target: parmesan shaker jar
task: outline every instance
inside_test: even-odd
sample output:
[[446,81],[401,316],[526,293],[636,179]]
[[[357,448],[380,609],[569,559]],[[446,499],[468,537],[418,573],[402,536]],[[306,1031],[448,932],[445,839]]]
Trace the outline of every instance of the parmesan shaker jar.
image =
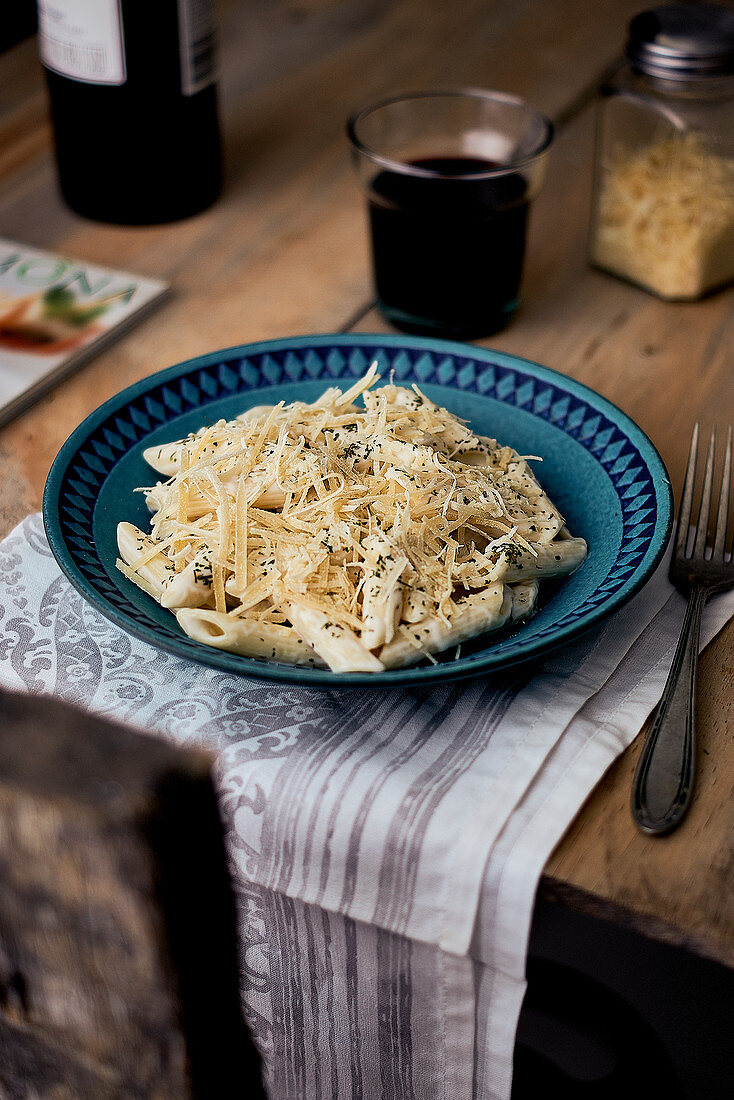
[[693,301],[734,279],[734,12],[712,6],[669,5],[640,13],[630,23],[626,65],[602,92],[598,107],[594,190],[589,256],[591,264],[668,300]]

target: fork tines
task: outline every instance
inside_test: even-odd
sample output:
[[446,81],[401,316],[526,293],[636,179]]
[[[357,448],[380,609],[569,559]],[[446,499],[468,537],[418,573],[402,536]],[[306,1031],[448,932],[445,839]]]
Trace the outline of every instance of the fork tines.
[[[676,534],[675,555],[680,558],[685,557],[690,527],[696,475],[699,427],[696,422],[692,435]],[[716,443],[716,429],[712,428],[708,450],[700,505],[695,525],[696,533],[692,551],[692,557],[703,558],[706,549],[712,493]],[[728,429],[719,495],[715,532],[711,557],[724,559],[731,483],[732,451],[732,425]]]

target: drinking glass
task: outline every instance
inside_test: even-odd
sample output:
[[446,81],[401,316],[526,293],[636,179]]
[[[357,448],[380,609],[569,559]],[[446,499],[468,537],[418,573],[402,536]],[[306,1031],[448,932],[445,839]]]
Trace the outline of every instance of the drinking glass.
[[459,89],[399,95],[358,111],[348,120],[347,129],[356,171],[368,205],[374,281],[379,310],[395,326],[406,331],[459,339],[479,338],[499,331],[510,321],[518,306],[530,203],[540,189],[554,129],[548,119],[514,96],[495,91]]

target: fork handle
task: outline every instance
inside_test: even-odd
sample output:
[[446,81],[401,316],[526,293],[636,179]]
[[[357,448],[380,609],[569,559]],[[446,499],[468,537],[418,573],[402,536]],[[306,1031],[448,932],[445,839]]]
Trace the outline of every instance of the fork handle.
[[695,768],[695,729],[694,725],[695,681],[702,614],[708,592],[705,586],[696,586],[690,592],[682,628],[667,681],[639,760],[633,784],[631,804],[633,817],[642,831],[651,835],[661,835],[671,832],[679,823],[687,811],[692,793]]

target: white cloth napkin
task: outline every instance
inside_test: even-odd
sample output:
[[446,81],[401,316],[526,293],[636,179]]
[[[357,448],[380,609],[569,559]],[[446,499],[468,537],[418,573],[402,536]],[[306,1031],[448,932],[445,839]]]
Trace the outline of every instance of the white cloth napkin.
[[[182,743],[202,743],[217,752],[217,782],[233,872],[242,900],[242,942],[249,943],[271,913],[269,963],[279,958],[280,977],[299,999],[299,1015],[275,1009],[271,983],[270,1020],[258,1036],[269,1049],[273,1096],[330,1097],[338,1079],[340,1098],[380,1096],[406,1049],[411,1049],[411,1095],[432,1100],[484,1097],[506,1100],[510,1093],[513,1043],[522,996],[529,929],[537,883],[551,851],[606,768],[633,739],[660,696],[682,620],[683,602],[668,583],[666,562],[639,595],[604,626],[550,658],[544,666],[510,670],[504,677],[451,683],[428,689],[318,691],[227,675],[156,650],[105,621],[66,581],[50,553],[39,516],[28,517],[0,546],[0,684],[10,689],[50,693]],[[709,602],[702,627],[705,645],[734,613],[734,592]],[[303,981],[317,964],[325,991],[309,1000],[292,977],[303,966]],[[400,981],[408,982],[407,953],[422,963],[410,971],[416,1000],[405,1017]],[[261,988],[254,982],[243,991],[252,1019],[264,1020]],[[349,1031],[336,1043],[333,998],[342,995]],[[337,936],[354,940],[354,952],[331,955]],[[298,962],[291,939],[299,921],[304,925]],[[308,1033],[309,1058],[295,1056]],[[286,982],[282,969],[289,952],[293,969]],[[350,1047],[348,1071],[337,1067]],[[420,995],[431,1011],[418,1012]]]

